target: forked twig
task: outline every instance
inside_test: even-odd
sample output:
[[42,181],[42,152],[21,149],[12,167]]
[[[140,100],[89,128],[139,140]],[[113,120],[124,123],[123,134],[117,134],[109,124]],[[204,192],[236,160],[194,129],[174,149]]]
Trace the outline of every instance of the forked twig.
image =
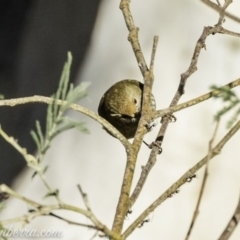
[[[202,2],[209,6],[213,9],[217,11],[218,12],[222,11],[221,10],[221,7],[217,4],[209,0],[201,0]],[[228,12],[225,12],[225,16],[239,23],[240,23],[240,18]]]

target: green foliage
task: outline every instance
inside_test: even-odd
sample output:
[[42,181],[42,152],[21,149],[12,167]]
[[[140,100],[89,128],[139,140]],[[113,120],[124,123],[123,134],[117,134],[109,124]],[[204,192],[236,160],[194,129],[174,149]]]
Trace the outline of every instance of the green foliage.
[[0,100],[4,99],[4,95],[0,94]]
[[[39,121],[36,121],[36,131],[31,131],[31,135],[36,143],[38,150],[38,154],[37,159],[41,163],[46,152],[50,146],[50,142],[58,135],[63,132],[69,129],[75,128],[84,133],[88,133],[88,130],[85,126],[85,122],[78,122],[68,118],[64,116],[65,112],[67,111],[71,104],[75,103],[77,100],[81,99],[87,95],[86,89],[90,84],[86,82],[81,83],[79,86],[75,87],[71,84],[69,84],[70,73],[70,69],[72,61],[71,53],[68,53],[68,59],[64,66],[57,91],[52,97],[53,101],[51,105],[50,103],[47,110],[46,129],[45,135],[43,132]],[[59,100],[62,100],[61,104]],[[48,168],[46,166],[45,170]]]
[[210,87],[212,90],[216,90],[220,91],[220,95],[216,96],[213,97],[217,98],[221,98],[222,100],[225,104],[222,109],[219,110],[214,117],[215,120],[219,120],[222,116],[230,111],[233,111],[233,113],[231,117],[228,121],[227,123],[227,127],[229,128],[237,121],[240,114],[240,100],[238,96],[233,92],[233,90],[228,87],[220,87],[220,88],[215,85],[214,85]]

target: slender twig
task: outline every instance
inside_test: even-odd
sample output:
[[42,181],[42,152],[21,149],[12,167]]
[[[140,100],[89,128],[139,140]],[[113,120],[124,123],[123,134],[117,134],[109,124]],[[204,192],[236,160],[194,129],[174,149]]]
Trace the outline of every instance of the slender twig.
[[85,224],[69,220],[69,219],[64,218],[60,216],[50,212],[50,213],[43,216],[51,216],[66,222],[67,223],[71,225],[73,225],[85,227],[91,229],[99,230],[98,229],[96,226],[88,224]]
[[[124,240],[124,238],[120,237],[120,235],[114,232],[107,228],[107,226],[106,226],[99,221],[93,213],[92,211],[86,211],[87,213],[85,216],[90,219],[92,223],[96,226],[99,231],[101,231],[107,236],[111,237],[112,239],[119,240]],[[81,213],[82,209],[80,209],[74,206],[66,204],[64,204],[61,206],[63,210],[64,209],[72,211]]]
[[[127,229],[122,235],[122,237],[127,238],[137,227],[143,220],[161,204],[174,193],[184,184],[202,167],[207,163],[209,157],[208,153],[207,156],[206,156],[194,166],[187,171],[183,176],[170,187],[158,198],[145,210],[139,216]],[[220,154],[221,151],[224,146],[228,141],[240,128],[240,122],[239,120],[213,149],[212,148],[211,155],[211,159],[217,155]]]
[[[114,136],[120,140],[123,145],[127,148],[131,145],[130,144],[126,138],[114,127],[107,121],[98,115],[91,111],[77,104],[70,104],[69,108],[82,113],[95,120],[99,123],[110,132]],[[9,99],[0,100],[0,107],[3,106],[8,106],[12,107],[18,105],[30,103],[34,103],[34,102],[51,104],[53,103],[53,99],[49,97],[41,96],[35,95],[37,96],[25,97],[21,98]],[[61,100],[57,100],[56,102],[59,106],[60,105],[66,104],[66,102]]]
[[95,233],[89,240],[92,240],[97,236],[98,232],[97,230]]
[[25,223],[28,223],[35,218],[39,216],[49,215],[52,211],[57,210],[67,210],[75,212],[83,215],[87,217],[94,225],[100,231],[101,231],[107,236],[111,237],[112,239],[119,240],[124,240],[124,238],[123,238],[114,232],[108,229],[105,225],[100,222],[92,212],[92,211],[85,210],[68,204],[63,203],[56,205],[43,205],[38,203],[23,196],[22,196],[4,184],[0,184],[0,193],[4,192],[16,198],[17,198],[26,203],[34,208],[34,211],[30,211],[29,213],[17,218],[1,221],[0,220],[0,225],[9,224],[21,221]]
[[217,33],[226,34],[231,36],[240,37],[240,33],[231,31],[224,28],[220,26],[221,27],[217,27]]
[[204,173],[203,179],[199,195],[195,210],[193,216],[188,232],[186,236],[185,240],[188,240],[189,239],[193,228],[196,222],[197,216],[198,218],[200,204],[202,200],[203,195],[207,180],[208,174],[208,164],[211,158],[212,152],[212,145],[214,140],[216,136],[219,125],[220,120],[218,120],[215,127],[213,135],[210,141],[209,142],[208,157],[205,168]]
[[[209,6],[213,9],[217,11],[218,12],[222,11],[221,10],[221,7],[217,4],[209,0],[201,0],[201,1]],[[239,23],[240,23],[240,18],[239,18],[236,16],[228,12],[225,12],[225,16],[228,17],[233,20]]]
[[220,240],[228,240],[231,235],[238,225],[238,224],[240,220],[240,198],[239,196],[238,204],[234,213],[226,227],[219,238],[217,239]]
[[92,211],[91,210],[88,198],[86,193],[84,193],[80,185],[78,184],[77,186],[82,197],[86,208],[87,208],[88,211]]
[[[49,193],[53,193],[55,192],[48,183],[43,172],[43,170],[36,158],[33,155],[29,154],[25,148],[22,148],[14,138],[7,135],[7,133],[2,130],[1,125],[0,127],[0,135],[10,144],[22,155],[26,162],[28,166],[38,173],[39,176],[44,184],[48,190]],[[59,204],[61,204],[61,200],[58,195],[59,194],[54,194],[54,195],[57,200]]]
[[128,39],[130,42],[137,60],[137,62],[143,76],[145,76],[145,74],[148,70],[148,68],[143,54],[141,48],[138,37],[138,34],[139,28],[135,26],[131,12],[129,6],[131,0],[121,0],[120,4],[120,8],[123,14],[127,28],[128,28],[129,34]]
[[[221,94],[221,91],[219,90],[214,90],[198,97],[185,102],[171,107],[166,109],[162,109],[155,112],[154,118],[162,117],[162,116],[170,114],[195,105],[202,102],[207,100],[213,97],[217,96]],[[219,88],[227,87],[231,89],[236,87],[240,85],[240,78],[238,78],[238,79],[227,84]]]
[[[227,8],[232,2],[232,0],[225,0],[224,4],[221,8],[220,6],[219,16],[220,14],[219,20],[217,24],[218,25],[220,26],[220,24],[221,26],[224,20],[226,7]],[[219,3],[218,3],[219,5],[221,4]]]
[[158,36],[154,36],[153,46],[152,51],[150,65],[150,71],[154,72],[153,71],[154,63],[157,47],[159,38]]
[[44,208],[44,207],[39,211],[40,210],[32,211],[26,214],[19,217],[14,218],[5,220],[1,220],[0,223],[3,226],[9,225],[15,223],[21,222],[22,223],[22,227],[27,224],[31,222],[31,221],[37,217],[47,215],[53,210],[56,210],[56,208],[55,208],[51,210],[50,207]]
[[1,184],[0,187],[0,193],[6,193],[22,201],[23,201],[29,205],[35,208],[38,208],[42,206],[43,205],[38,203],[34,201],[33,201],[30,199],[23,196],[22,196],[16,192],[14,191],[6,185],[5,184]]

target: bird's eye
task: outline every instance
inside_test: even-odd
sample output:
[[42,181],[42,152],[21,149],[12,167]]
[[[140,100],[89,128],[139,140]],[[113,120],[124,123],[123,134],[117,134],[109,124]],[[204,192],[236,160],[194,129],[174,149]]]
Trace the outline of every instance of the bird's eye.
[[133,100],[134,104],[137,104],[137,99],[134,98]]

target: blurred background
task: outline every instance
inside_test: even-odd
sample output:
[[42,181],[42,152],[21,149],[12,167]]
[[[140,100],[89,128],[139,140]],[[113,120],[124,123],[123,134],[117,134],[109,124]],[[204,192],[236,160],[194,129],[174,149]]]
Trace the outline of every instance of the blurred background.
[[[89,89],[89,96],[78,103],[96,112],[100,98],[113,83],[126,78],[143,80],[130,45],[127,40],[128,32],[119,5],[120,1],[113,0],[91,1],[82,0],[34,1],[0,0],[0,92],[7,99],[11,98],[38,95],[48,96],[55,92],[63,66],[69,50],[73,53],[73,63],[71,71],[71,81],[78,85],[81,81],[88,81],[92,83]],[[80,184],[88,196],[93,211],[99,219],[110,228],[114,217],[126,161],[125,150],[118,141],[107,134],[98,123],[78,113],[69,111],[68,115],[80,121],[85,121],[91,134],[83,134],[73,129],[56,138],[47,154],[45,162],[49,167],[47,178],[52,187],[60,189],[60,197],[67,203],[84,207],[76,185]],[[155,81],[153,91],[159,109],[167,107],[176,91],[182,73],[188,68],[196,42],[201,34],[204,26],[215,25],[218,19],[218,13],[198,0],[174,1],[160,0],[137,0],[130,4],[135,23],[140,28],[139,36],[146,62],[150,62],[151,47],[154,35],[160,35],[155,64]],[[184,173],[207,154],[209,141],[212,136],[214,128],[213,116],[223,103],[211,99],[210,100],[175,114],[177,121],[169,126],[163,145],[163,151],[151,173],[140,197],[133,208],[133,212],[126,221],[125,228],[150,204]],[[202,202],[198,219],[190,239],[199,240],[217,239],[233,214],[239,198],[240,177],[239,146],[240,136],[238,132],[224,148],[220,156],[216,157],[209,165],[209,175]],[[206,42],[207,51],[203,50],[199,59],[198,70],[187,82],[185,95],[181,99],[182,103],[207,92],[212,84],[223,85],[238,78],[240,74],[240,39],[225,35],[209,36]],[[169,240],[184,239],[189,226],[199,193],[203,171],[201,170],[194,181],[181,187],[179,194],[163,203],[150,217],[150,222],[134,232],[128,239],[160,239]],[[39,202],[44,202],[45,188],[38,178],[31,179],[32,170],[26,169],[24,159],[11,147],[0,138],[0,183],[11,184],[13,188],[21,194],[30,197]],[[29,104],[12,108],[6,107],[0,108],[0,122],[3,129],[9,134],[18,139],[19,143],[31,153],[35,153],[35,146],[29,133],[38,118],[44,127],[46,106],[39,104]],[[49,217],[44,217],[33,220],[27,227],[38,229],[61,229],[64,233],[62,239],[89,239],[94,235],[94,231],[69,225],[62,221]],[[16,217],[27,212],[29,206],[14,199],[8,199],[7,207],[1,214],[1,219]],[[141,172],[141,166],[146,163],[150,150],[143,146],[140,152],[134,180],[135,185]],[[79,222],[90,223],[86,218],[69,212],[60,212],[59,215]],[[224,27],[230,30],[240,32],[240,24],[227,18]],[[227,132],[226,117],[222,119],[215,143]],[[240,3],[235,1],[227,10],[239,17]],[[159,123],[152,132],[145,136],[145,140],[150,143],[158,133]],[[237,228],[230,240],[240,239],[240,229]],[[235,90],[240,94],[239,87]]]

